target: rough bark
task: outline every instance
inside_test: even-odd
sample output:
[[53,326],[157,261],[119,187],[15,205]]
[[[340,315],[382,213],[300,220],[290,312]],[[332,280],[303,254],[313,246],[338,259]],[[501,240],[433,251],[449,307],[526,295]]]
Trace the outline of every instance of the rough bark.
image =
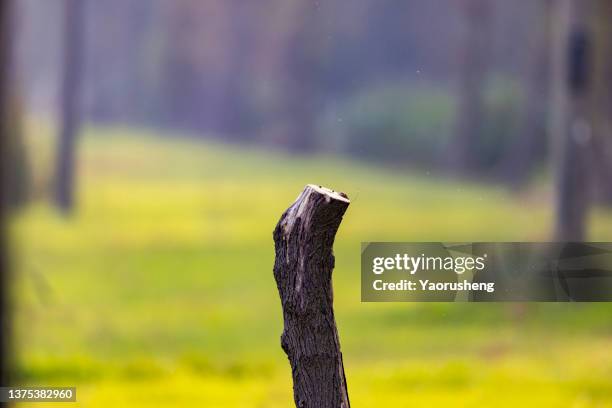
[[284,322],[281,344],[290,361],[293,378],[294,399],[297,407],[314,408],[350,408],[338,333],[333,310],[332,273],[334,267],[333,242],[343,216],[350,203],[346,195],[316,185],[308,185],[294,203],[282,215],[274,231],[276,257],[274,267],[274,274],[282,303]]
[[74,204],[75,174],[75,150],[76,140],[79,124],[79,99],[82,68],[83,15],[85,0],[65,0],[64,48],[64,65],[61,89],[61,123],[56,160],[56,183],[55,198],[56,204],[62,212],[67,213],[72,211]]

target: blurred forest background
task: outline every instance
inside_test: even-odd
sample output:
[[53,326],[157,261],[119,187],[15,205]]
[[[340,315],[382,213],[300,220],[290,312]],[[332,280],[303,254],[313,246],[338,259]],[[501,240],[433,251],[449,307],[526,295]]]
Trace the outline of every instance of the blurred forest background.
[[359,242],[364,241],[612,240],[612,3],[606,0],[542,0],[515,2],[500,0],[104,0],[4,0],[0,2],[0,105],[2,153],[2,211],[8,218],[2,259],[3,349],[3,375],[20,384],[77,385],[79,406],[139,406],[286,407],[292,404],[289,366],[280,347],[281,311],[272,274],[273,255],[272,230],[282,212],[308,182],[345,191],[353,201],[337,239],[334,279],[337,317],[353,406],[488,406],[612,407],[612,307],[606,304],[360,304],[359,299]]

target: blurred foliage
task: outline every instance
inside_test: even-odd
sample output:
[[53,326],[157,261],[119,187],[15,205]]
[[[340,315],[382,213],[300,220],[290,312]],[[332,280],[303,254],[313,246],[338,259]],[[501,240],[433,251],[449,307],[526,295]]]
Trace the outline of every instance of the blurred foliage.
[[525,102],[520,82],[507,77],[499,76],[492,76],[484,88],[484,105],[485,113],[482,119],[481,126],[474,140],[476,144],[475,148],[478,153],[473,159],[479,162],[473,164],[478,168],[487,169],[497,166],[508,152],[513,138],[517,138],[521,128],[523,111],[520,109]]
[[[12,222],[16,275],[16,324],[20,381],[31,384],[78,386],[78,407],[127,406],[287,407],[292,405],[290,368],[280,347],[281,309],[272,274],[273,256],[272,228],[306,183],[321,183],[347,192],[353,201],[339,232],[335,246],[334,296],[351,400],[354,406],[471,406],[557,406],[608,407],[612,405],[610,304],[369,304],[360,302],[359,243],[372,240],[517,240],[547,240],[552,219],[547,192],[539,185],[518,198],[499,188],[471,183],[455,183],[418,174],[391,172],[328,156],[304,158],[176,138],[169,139],[131,129],[88,129],[80,146],[78,211],[71,221],[58,216],[43,202],[33,203]],[[47,178],[53,142],[45,126],[31,125],[29,147],[38,160],[33,163],[36,181]],[[593,214],[590,239],[610,240],[612,213],[599,211]]]
[[[121,0],[109,0],[88,4],[85,15],[84,57],[82,119],[99,125],[122,124],[193,132],[195,136],[284,149],[296,153],[341,152],[345,155],[409,166],[415,164],[444,171],[457,148],[452,145],[454,130],[465,127],[467,136],[458,145],[469,145],[474,154],[456,155],[464,168],[481,174],[502,163],[527,168],[525,180],[544,160],[521,151],[504,150],[512,139],[520,139],[524,117],[522,96],[514,90],[534,82],[522,72],[538,66],[547,73],[546,61],[536,57],[545,53],[535,46],[545,40],[546,7],[542,4],[527,7],[502,0],[484,1],[492,22],[484,21],[482,15],[469,18],[469,2],[446,0],[431,2],[390,0],[338,1],[306,1],[264,0],[264,6],[238,0],[192,0],[129,2]],[[61,34],[62,8],[59,3],[21,0],[19,6],[17,67],[30,114],[48,114],[56,104],[57,81],[63,68]],[[469,119],[467,126],[457,126],[462,118],[470,118],[460,107],[474,107],[484,118]],[[532,98],[538,109],[546,110],[549,100],[547,91]],[[546,143],[544,132],[530,132],[530,139],[537,139],[536,144]],[[486,38],[487,47],[479,47],[471,38]],[[469,101],[464,97],[486,94],[483,107],[479,97]],[[473,82],[460,72],[475,75]],[[473,47],[484,48],[479,52],[469,52]],[[471,37],[469,27],[479,31]]]
[[[444,88],[425,83],[393,83],[380,84],[352,97],[329,110],[322,121],[320,133],[324,136],[331,149],[359,157],[395,164],[433,166],[444,161],[445,150],[454,129],[455,97]],[[482,170],[495,169],[510,151],[509,146],[520,131],[522,122],[524,97],[520,83],[510,77],[497,75],[486,81],[483,98],[485,114],[474,134],[470,148],[474,151],[474,168]]]
[[341,150],[359,157],[397,163],[418,163],[422,164],[436,162],[450,136],[454,114],[453,96],[442,90],[429,86],[417,86],[409,84],[385,83],[367,90],[352,97],[338,107],[327,119],[329,130],[325,129],[322,133],[338,139]]

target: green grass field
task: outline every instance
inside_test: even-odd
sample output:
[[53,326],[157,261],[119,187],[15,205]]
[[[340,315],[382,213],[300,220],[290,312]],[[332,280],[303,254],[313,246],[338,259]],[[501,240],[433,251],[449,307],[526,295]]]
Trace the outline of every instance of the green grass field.
[[[385,170],[329,156],[297,157],[262,150],[181,139],[163,139],[152,134],[126,129],[89,129],[79,145],[78,210],[73,219],[60,218],[41,197],[14,219],[12,227],[16,274],[16,324],[19,373],[22,383],[41,385],[77,385],[79,407],[177,407],[292,407],[290,367],[280,347],[281,309],[272,273],[273,255],[272,231],[279,217],[307,183],[322,184],[345,192],[353,199],[336,241],[335,304],[352,407],[498,406],[505,407],[612,407],[612,304],[360,304],[359,242],[381,240],[486,241],[547,240],[551,227],[550,193],[541,185],[516,197],[500,187],[453,182],[404,170]],[[37,195],[44,198],[51,172],[53,141],[45,127],[31,125],[29,141]],[[599,210],[591,216],[590,239],[612,241],[612,212]]]

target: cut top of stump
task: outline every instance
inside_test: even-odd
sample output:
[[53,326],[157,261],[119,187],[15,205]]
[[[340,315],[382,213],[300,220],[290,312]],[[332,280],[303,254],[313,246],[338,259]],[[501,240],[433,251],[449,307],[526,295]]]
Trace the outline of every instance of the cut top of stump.
[[[326,218],[338,219],[338,224],[350,202],[349,197],[345,194],[319,185],[311,184],[307,184],[290,208],[287,209],[278,225],[284,235],[290,234],[296,221],[300,220],[303,225],[310,225],[310,221],[318,214]],[[324,225],[329,224],[325,221]]]
[[308,184],[305,188],[304,192],[307,192],[309,188],[315,191],[320,194],[330,198],[325,201],[337,200],[345,202],[350,205],[350,201],[348,197],[345,193],[339,192],[325,187],[319,186],[321,185]]

